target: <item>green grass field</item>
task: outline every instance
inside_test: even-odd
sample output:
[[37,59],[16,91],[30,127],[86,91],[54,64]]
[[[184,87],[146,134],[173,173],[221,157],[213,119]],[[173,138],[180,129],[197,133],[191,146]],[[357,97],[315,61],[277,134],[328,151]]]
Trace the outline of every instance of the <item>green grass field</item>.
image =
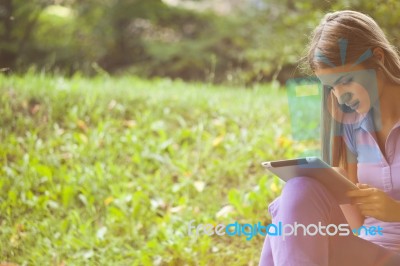
[[234,222],[247,223],[268,222],[267,204],[280,194],[281,184],[260,166],[260,162],[270,159],[290,158],[299,154],[305,146],[291,141],[287,101],[284,91],[265,86],[249,88],[232,88],[200,84],[191,84],[163,79],[147,81],[132,77],[111,78],[107,77],[83,78],[78,76],[68,79],[37,74],[28,74],[24,76],[0,76],[0,260],[23,265],[257,265],[264,238],[258,235],[248,242],[244,236],[188,236],[188,222],[195,220],[194,224],[207,223],[213,224]]

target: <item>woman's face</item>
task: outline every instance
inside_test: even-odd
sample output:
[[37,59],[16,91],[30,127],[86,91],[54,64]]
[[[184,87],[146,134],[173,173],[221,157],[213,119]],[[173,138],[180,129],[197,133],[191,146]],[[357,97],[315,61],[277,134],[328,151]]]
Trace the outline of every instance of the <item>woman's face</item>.
[[336,98],[339,104],[344,104],[360,114],[367,113],[374,104],[378,102],[378,83],[375,71],[371,69],[367,69],[360,65],[353,66],[349,65],[339,66],[339,67],[324,69],[320,69],[314,72],[322,83],[325,90],[331,90],[333,94]]

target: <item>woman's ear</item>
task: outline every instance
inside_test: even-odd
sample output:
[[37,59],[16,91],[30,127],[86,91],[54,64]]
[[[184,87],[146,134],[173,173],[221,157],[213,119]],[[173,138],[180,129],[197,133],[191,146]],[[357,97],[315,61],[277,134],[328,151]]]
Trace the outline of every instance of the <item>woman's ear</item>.
[[380,64],[384,64],[384,55],[385,57],[383,49],[379,47],[375,48],[374,47],[373,53],[374,57],[382,63]]

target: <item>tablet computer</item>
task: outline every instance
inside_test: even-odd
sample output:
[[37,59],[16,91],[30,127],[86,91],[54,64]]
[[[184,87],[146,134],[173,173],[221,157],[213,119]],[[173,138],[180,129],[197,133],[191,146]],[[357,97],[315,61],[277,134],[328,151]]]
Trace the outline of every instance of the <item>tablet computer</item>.
[[292,178],[300,176],[306,176],[317,180],[323,184],[332,194],[335,197],[339,204],[343,204],[350,203],[350,198],[346,197],[346,192],[350,190],[358,189],[358,187],[344,176],[339,173],[326,163],[317,157],[306,157],[302,158],[276,161],[262,162],[262,166],[278,176],[282,181],[287,181]]

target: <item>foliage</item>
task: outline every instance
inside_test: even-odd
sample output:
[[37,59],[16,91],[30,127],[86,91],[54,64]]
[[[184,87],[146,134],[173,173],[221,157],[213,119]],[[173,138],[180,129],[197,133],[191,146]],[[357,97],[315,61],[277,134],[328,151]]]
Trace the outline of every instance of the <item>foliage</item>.
[[188,236],[188,222],[194,219],[196,223],[268,223],[267,204],[280,193],[281,184],[261,168],[260,162],[270,159],[294,157],[304,149],[302,143],[295,143],[289,138],[288,111],[284,94],[267,86],[257,86],[247,90],[159,79],[147,81],[134,77],[110,78],[102,75],[89,80],[76,75],[71,79],[55,76],[28,74],[24,76],[0,76],[0,185],[0,261],[10,261],[24,265],[133,265],[187,265],[225,264],[244,265],[257,262],[263,241],[261,235],[247,242],[243,237]]
[[[371,15],[383,28],[388,34],[391,41],[398,46],[399,42],[394,37],[400,34],[397,24],[400,17],[400,2],[394,0],[373,2],[364,0],[354,1],[341,0],[329,1],[298,1],[246,0],[235,6],[230,13],[221,14],[210,9],[188,8],[183,4],[175,6],[169,5],[161,0],[89,0],[85,1],[67,0],[56,1],[42,0],[23,1],[19,0],[4,0],[0,6],[0,67],[9,68],[16,72],[23,72],[33,65],[40,70],[57,72],[70,75],[78,72],[90,74],[107,72],[111,74],[125,73],[148,77],[161,76],[219,83],[227,81],[232,84],[246,84],[269,81],[277,79],[282,82],[299,74],[295,68],[298,60],[304,52],[309,34],[326,12],[344,9],[354,9]],[[190,1],[193,5],[213,2],[208,0]],[[234,3],[230,0],[224,0],[219,4]]]

